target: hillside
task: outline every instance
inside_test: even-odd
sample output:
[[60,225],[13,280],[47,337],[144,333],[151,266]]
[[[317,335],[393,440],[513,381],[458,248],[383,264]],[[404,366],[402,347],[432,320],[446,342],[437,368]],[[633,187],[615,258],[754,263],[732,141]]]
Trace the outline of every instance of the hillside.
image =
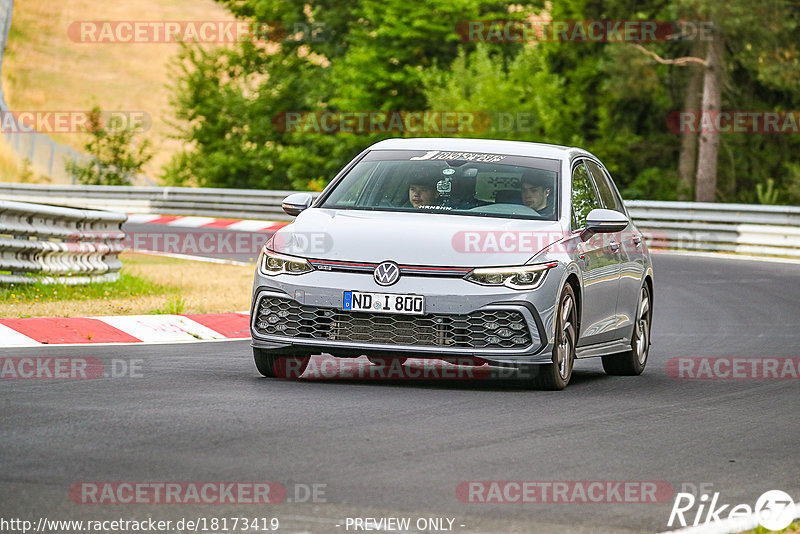
[[[59,0],[57,10],[51,0],[26,0],[15,2],[10,37],[3,64],[2,82],[8,104],[11,110],[84,111],[96,105],[105,110],[146,111],[152,118],[152,128],[143,135],[152,142],[155,156],[144,170],[154,180],[181,142],[168,137],[175,130],[167,123],[175,121],[169,102],[171,79],[170,63],[180,47],[175,43],[120,43],[106,44],[74,42],[67,33],[72,22],[97,20],[110,21],[228,21],[234,19],[227,11],[212,0],[133,0],[98,3],[92,0]],[[19,181],[22,168],[20,161],[0,137],[0,181]],[[81,151],[84,141],[84,134],[53,134],[54,139]]]

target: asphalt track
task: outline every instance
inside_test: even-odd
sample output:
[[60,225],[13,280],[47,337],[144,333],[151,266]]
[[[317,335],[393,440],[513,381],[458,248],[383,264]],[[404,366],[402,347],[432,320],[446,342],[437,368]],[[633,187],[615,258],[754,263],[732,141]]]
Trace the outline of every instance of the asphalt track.
[[[218,517],[236,515],[280,518],[282,532],[346,532],[344,517],[455,517],[454,532],[658,532],[666,530],[673,501],[651,504],[477,504],[460,502],[455,493],[460,482],[473,480],[582,481],[667,481],[677,493],[684,484],[711,484],[723,503],[754,503],[765,490],[778,489],[800,498],[800,464],[798,460],[800,380],[690,380],[669,377],[667,361],[677,357],[797,357],[800,338],[800,265],[655,254],[656,281],[652,352],[647,369],[641,377],[608,377],[596,359],[579,361],[571,385],[560,393],[528,391],[516,380],[278,380],[261,378],[254,368],[248,342],[234,341],[177,345],[54,347],[0,350],[0,356],[94,356],[108,364],[114,358],[141,360],[141,376],[90,380],[3,380],[0,385],[0,517],[65,519]],[[277,481],[291,489],[300,484],[324,484],[325,495],[315,504],[293,502],[273,505],[77,505],[67,496],[70,485],[84,481]]]

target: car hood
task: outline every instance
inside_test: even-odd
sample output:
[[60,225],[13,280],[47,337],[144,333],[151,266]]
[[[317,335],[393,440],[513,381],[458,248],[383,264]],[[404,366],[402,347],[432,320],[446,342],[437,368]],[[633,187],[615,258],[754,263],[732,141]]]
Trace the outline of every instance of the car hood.
[[273,251],[314,259],[367,262],[374,263],[390,260],[402,265],[457,266],[471,267],[524,264],[543,248],[562,239],[564,234],[560,222],[423,213],[391,212],[310,208],[301,213],[294,222],[277,231],[268,244]]

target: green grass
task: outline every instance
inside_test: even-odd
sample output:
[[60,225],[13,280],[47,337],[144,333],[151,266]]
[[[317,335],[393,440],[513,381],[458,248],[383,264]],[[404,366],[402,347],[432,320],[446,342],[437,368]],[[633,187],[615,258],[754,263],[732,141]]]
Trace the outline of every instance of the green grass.
[[116,315],[216,313],[249,309],[254,267],[211,264],[152,255],[125,252],[119,255],[124,265],[119,281],[76,286],[33,284],[0,284],[0,318],[39,317],[86,317]]
[[186,307],[186,302],[184,298],[180,295],[175,295],[167,301],[164,306],[154,311],[154,313],[161,314],[182,314]]
[[0,286],[0,299],[7,299],[19,303],[39,301],[43,302],[80,299],[102,299],[110,296],[117,297],[132,297],[162,294],[166,291],[171,292],[178,292],[179,288],[172,288],[153,283],[144,278],[125,273],[121,273],[120,279],[115,282],[96,282],[83,285],[48,284],[35,283],[29,284],[11,284]]
[[[143,277],[122,272],[118,281],[114,282],[96,282],[83,285],[48,284],[37,283],[0,285],[0,302],[20,306],[67,301],[97,301],[122,299],[133,300],[141,297],[166,296],[173,297],[162,309],[154,309],[150,313],[179,313],[178,309],[182,310],[184,306],[184,301],[180,295],[181,287],[158,284]],[[29,313],[21,316],[31,316]]]

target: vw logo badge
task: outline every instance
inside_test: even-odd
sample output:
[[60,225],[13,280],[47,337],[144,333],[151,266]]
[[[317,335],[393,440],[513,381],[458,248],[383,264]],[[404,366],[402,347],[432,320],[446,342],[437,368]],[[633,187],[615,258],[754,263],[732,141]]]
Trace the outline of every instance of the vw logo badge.
[[385,261],[377,266],[373,274],[376,283],[382,286],[388,286],[398,282],[400,275],[400,271],[399,267],[396,263],[389,261]]

